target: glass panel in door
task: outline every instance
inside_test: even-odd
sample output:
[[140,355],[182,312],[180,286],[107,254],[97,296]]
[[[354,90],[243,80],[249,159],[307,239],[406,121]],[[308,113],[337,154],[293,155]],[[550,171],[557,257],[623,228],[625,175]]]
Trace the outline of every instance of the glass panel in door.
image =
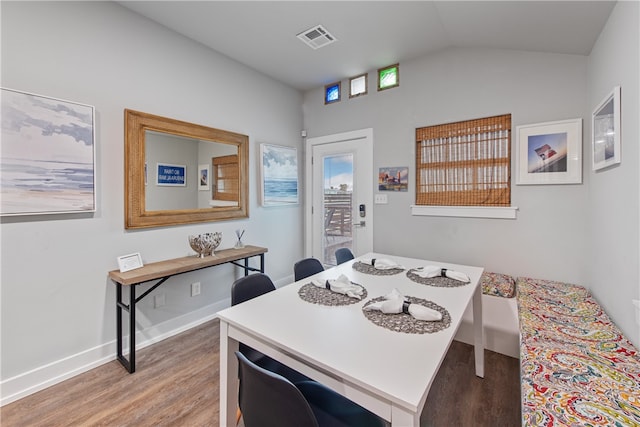
[[353,220],[352,216],[353,184],[354,180],[353,171],[353,153],[348,153],[336,155],[330,155],[323,157],[323,187],[324,191],[323,200],[324,225],[323,246],[323,258],[322,262],[326,265],[336,265],[335,252],[338,248],[346,247],[353,251]]

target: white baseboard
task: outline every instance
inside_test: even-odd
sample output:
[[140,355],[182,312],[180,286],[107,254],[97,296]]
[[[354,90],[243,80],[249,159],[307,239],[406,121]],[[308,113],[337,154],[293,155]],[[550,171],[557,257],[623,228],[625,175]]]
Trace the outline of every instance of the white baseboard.
[[[0,407],[58,383],[116,359],[116,341],[114,340],[70,356],[36,368],[0,382]],[[230,306],[230,299],[226,299],[186,314],[147,328],[136,333],[136,350],[140,349],[185,331],[215,318],[217,312]]]

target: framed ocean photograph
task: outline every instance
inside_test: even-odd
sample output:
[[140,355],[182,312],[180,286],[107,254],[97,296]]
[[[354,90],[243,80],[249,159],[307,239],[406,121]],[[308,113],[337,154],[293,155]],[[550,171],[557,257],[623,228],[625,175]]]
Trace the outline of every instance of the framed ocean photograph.
[[558,121],[517,126],[516,161],[517,185],[544,184],[582,184],[582,118]]
[[96,212],[95,176],[95,129],[94,107],[87,105],[10,89],[2,88],[1,105],[2,126],[1,130],[2,148],[0,159],[0,216]]
[[261,154],[261,201],[263,206],[292,205],[298,203],[298,180],[297,151],[295,147],[290,147],[266,144],[260,144]]

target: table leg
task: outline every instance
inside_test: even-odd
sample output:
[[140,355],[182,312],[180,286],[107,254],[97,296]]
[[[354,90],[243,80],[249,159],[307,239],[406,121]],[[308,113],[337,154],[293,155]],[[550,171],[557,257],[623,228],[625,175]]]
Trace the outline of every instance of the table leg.
[[475,362],[476,376],[483,378],[484,376],[484,330],[483,325],[482,302],[482,293],[481,286],[477,284],[473,297],[473,311],[474,345]]
[[236,427],[236,415],[238,407],[238,362],[234,352],[238,350],[238,342],[228,336],[228,324],[221,319],[220,324],[220,390],[219,401],[220,407],[219,411],[221,427]]
[[244,258],[244,273],[245,277],[249,275],[249,260],[248,258]]
[[391,411],[391,427],[420,427],[420,414],[411,413],[403,409],[396,406],[392,406]]
[[264,254],[260,254],[260,272],[263,273],[264,273]]

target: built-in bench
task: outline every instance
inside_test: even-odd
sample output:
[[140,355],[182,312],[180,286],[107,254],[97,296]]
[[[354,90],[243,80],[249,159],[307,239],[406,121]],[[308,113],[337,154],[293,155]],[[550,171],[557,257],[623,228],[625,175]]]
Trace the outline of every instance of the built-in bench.
[[640,426],[640,359],[637,350],[612,321],[586,288],[580,286],[545,280],[518,277],[516,281],[520,336],[520,347],[522,402],[522,426]]
[[[516,282],[512,276],[500,273],[484,272],[481,278],[483,313],[484,345],[486,349],[515,358],[519,358],[519,335],[517,305],[514,297],[516,293]],[[456,340],[470,344],[474,344],[473,319],[471,307],[469,307],[464,314],[461,324],[455,336]]]

